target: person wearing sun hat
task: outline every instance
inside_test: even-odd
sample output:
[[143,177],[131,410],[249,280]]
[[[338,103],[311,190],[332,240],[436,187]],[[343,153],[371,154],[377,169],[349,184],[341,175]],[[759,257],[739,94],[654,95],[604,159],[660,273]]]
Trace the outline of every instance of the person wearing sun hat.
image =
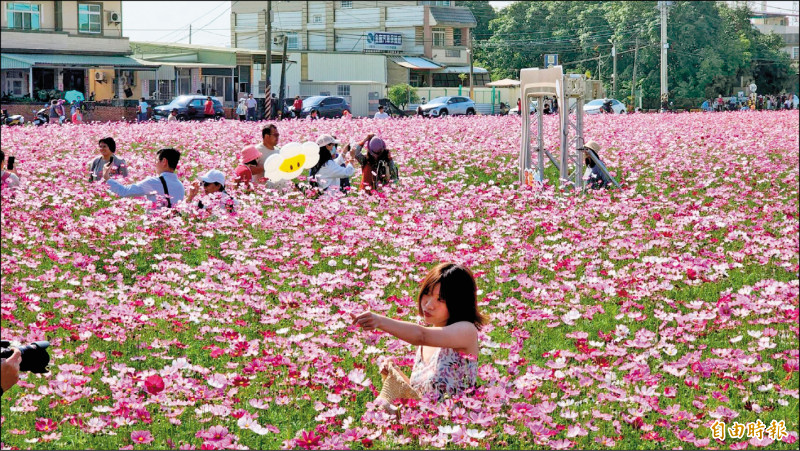
[[319,146],[319,160],[315,166],[310,169],[310,176],[314,178],[319,189],[326,192],[333,192],[340,189],[340,179],[352,177],[355,173],[355,168],[352,166],[351,155],[345,155],[344,166],[340,166],[333,156],[335,146],[340,143],[330,135],[325,134],[320,136],[315,143]]
[[252,169],[258,165],[258,159],[261,155],[261,154],[255,145],[248,145],[243,148],[240,155],[240,164],[236,167],[234,171],[236,175],[235,180],[237,187],[243,184],[249,187],[252,181],[253,177]]
[[600,189],[609,187],[610,181],[606,175],[589,155],[589,151],[593,153],[595,157],[599,160],[599,152],[601,148],[600,144],[594,141],[590,141],[584,145],[585,158],[586,172],[588,175],[588,184],[591,189]]
[[225,176],[221,171],[214,169],[201,176],[199,180],[193,182],[188,194],[186,201],[191,202],[198,193],[201,183],[204,190],[204,197],[210,198],[205,205],[201,199],[197,202],[197,208],[202,209],[213,207],[223,207],[229,212],[233,212],[234,208],[237,204],[230,194],[225,191]]
[[[374,134],[370,134],[363,140],[354,146],[352,150],[353,156],[359,163],[362,167],[362,179],[359,187],[360,191],[369,188],[369,192],[372,193],[376,190],[376,177],[378,165],[380,161],[386,161],[392,173],[391,179],[396,181],[396,169],[390,152],[386,147],[385,142],[380,138],[374,136]],[[367,154],[363,156],[362,151],[365,144],[367,147]],[[385,180],[380,183],[385,184],[389,182]]]

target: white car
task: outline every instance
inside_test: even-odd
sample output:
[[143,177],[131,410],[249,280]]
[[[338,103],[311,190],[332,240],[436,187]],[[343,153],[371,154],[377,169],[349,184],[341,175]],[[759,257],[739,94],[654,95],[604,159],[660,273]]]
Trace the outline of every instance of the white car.
[[584,105],[584,114],[599,114],[603,113],[603,106],[607,101],[611,101],[611,108],[614,114],[623,114],[627,111],[625,105],[621,102],[615,99],[597,99],[589,102]]

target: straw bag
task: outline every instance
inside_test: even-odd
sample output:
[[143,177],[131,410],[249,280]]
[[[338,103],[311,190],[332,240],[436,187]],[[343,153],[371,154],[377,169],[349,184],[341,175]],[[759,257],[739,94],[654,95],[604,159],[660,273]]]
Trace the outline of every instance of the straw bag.
[[421,396],[418,391],[411,386],[409,378],[390,361],[388,360],[383,365],[381,369],[381,376],[383,380],[383,386],[378,398],[383,399],[392,404],[397,398],[406,399],[411,399],[420,400]]

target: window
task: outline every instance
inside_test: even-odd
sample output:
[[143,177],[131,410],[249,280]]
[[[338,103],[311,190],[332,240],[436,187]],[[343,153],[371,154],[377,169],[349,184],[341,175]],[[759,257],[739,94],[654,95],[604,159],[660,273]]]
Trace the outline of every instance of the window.
[[323,23],[322,22],[322,15],[320,14],[316,14],[312,16],[312,23],[317,24]]
[[299,49],[299,42],[297,32],[287,32],[286,34],[287,44],[287,48],[290,49]]
[[98,4],[78,4],[78,31],[81,33],[89,33],[98,34],[102,32],[101,18],[102,12],[102,6]]
[[793,47],[792,50],[792,59],[798,59],[800,56],[800,47]]
[[446,49],[445,52],[445,57],[452,58],[460,58],[461,54],[461,50],[453,49]]
[[192,94],[193,92],[191,88],[191,74],[190,69],[178,68],[178,84],[176,94],[179,95],[188,94]]
[[236,28],[243,31],[246,30],[258,30],[258,13],[237,13],[235,16],[235,22]]
[[462,44],[462,29],[460,28],[454,28],[453,31],[453,45],[456,46],[461,46]]
[[340,96],[350,96],[350,85],[338,85],[337,88],[337,95]]
[[445,28],[432,28],[433,46],[436,47],[444,47],[445,43]]
[[56,86],[55,81],[55,70],[53,69],[33,68],[33,86],[34,92],[41,90],[48,90],[55,89]]
[[36,4],[8,3],[6,5],[8,28],[27,30],[40,30],[40,5]]
[[344,8],[352,8],[353,6],[353,2],[351,1],[342,1],[341,3],[341,7]]
[[423,5],[434,6],[450,6],[451,4],[452,3],[448,0],[442,0],[438,1],[422,1]]

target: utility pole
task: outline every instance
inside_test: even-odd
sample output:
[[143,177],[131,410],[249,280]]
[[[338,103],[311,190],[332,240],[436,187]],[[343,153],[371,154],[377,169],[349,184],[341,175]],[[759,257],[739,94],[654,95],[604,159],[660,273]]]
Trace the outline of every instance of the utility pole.
[[192,26],[190,23],[189,28],[189,44],[191,44],[192,38]]
[[667,41],[667,35],[668,7],[673,3],[670,1],[659,1],[658,6],[660,10],[661,30],[661,61],[660,74],[661,96],[662,112],[664,109],[665,103],[668,107],[668,90],[667,67],[667,52],[669,45]]
[[612,51],[613,65],[612,86],[613,98],[617,98],[617,57],[615,44],[612,40]]
[[470,57],[470,88],[469,95],[470,99],[474,101],[474,85],[473,62],[473,38],[471,30],[470,33],[470,43],[468,52]]
[[272,37],[271,14],[271,0],[267,0],[267,8],[265,11],[266,30],[265,39],[266,61],[265,60],[266,68],[266,79],[265,102],[264,119],[271,119],[272,115],[271,84],[271,45]]
[[285,81],[286,61],[286,57],[288,40],[286,34],[283,34],[282,37],[283,49],[282,53],[281,76],[281,81],[279,95],[279,103],[278,107],[280,111],[283,111],[284,106],[285,92],[286,83]]
[[635,91],[636,83],[636,74],[638,55],[638,35],[636,41],[636,46],[634,52],[633,76],[631,88],[631,97],[633,106],[635,111],[636,99]]
[[597,75],[598,81],[602,81],[601,74],[601,55],[598,55],[598,70]]

